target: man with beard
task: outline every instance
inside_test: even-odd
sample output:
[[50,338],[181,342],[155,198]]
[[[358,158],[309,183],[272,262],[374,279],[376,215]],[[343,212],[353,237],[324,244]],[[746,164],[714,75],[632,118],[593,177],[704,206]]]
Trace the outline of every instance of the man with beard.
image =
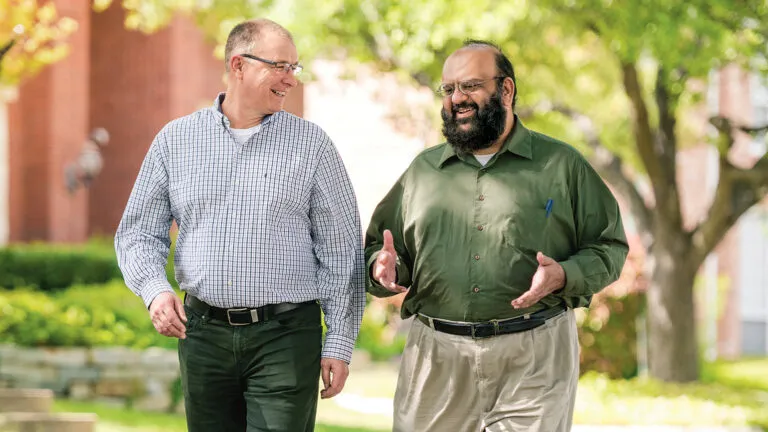
[[591,296],[618,278],[628,251],[618,205],[605,184],[580,154],[567,144],[526,128],[514,113],[517,89],[513,66],[496,45],[482,41],[469,41],[445,61],[439,92],[443,101],[442,115],[447,143],[427,149],[417,157],[377,207],[366,234],[367,290],[378,297],[407,292],[402,307],[402,317],[415,316],[402,359],[395,399],[394,432],[569,431],[571,426],[579,366],[578,340],[573,308],[589,306]]

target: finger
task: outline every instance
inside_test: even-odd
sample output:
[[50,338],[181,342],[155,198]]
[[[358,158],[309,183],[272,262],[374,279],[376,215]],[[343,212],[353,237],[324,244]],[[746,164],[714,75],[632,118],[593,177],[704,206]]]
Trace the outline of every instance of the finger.
[[553,259],[545,255],[541,252],[537,252],[537,260],[540,265],[545,266],[550,265],[554,263]]
[[332,384],[329,388],[325,390],[323,397],[326,399],[331,398],[337,395],[342,391],[345,384],[348,375],[339,371],[335,371]]
[[392,234],[390,230],[384,230],[383,234],[383,238],[384,244],[382,250],[385,251],[389,252],[396,256],[396,252],[394,248],[394,243]]
[[187,318],[182,301],[179,298],[175,296],[174,305],[177,314],[183,322],[187,323]]
[[328,389],[331,384],[331,368],[329,364],[325,363],[324,362],[321,366],[321,375],[324,387],[323,393],[324,392]]
[[182,339],[186,337],[185,335],[186,327],[179,317],[174,315],[174,316],[170,318],[168,324],[169,330],[173,336]]
[[538,300],[536,295],[531,289],[516,299],[511,302],[512,306],[516,309],[526,308],[531,306]]
[[384,285],[389,291],[397,293],[401,293],[405,292],[409,289],[405,287],[397,284],[395,282],[391,282],[391,283]]

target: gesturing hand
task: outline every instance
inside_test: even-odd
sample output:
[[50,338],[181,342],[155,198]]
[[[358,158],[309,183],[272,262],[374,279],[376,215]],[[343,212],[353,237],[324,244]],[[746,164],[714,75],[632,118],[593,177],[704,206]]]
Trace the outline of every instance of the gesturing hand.
[[383,233],[384,244],[377,257],[373,267],[372,275],[375,280],[385,288],[391,292],[400,293],[407,291],[407,288],[401,286],[396,283],[397,277],[396,265],[397,259],[397,253],[394,247],[393,237],[390,230],[385,230]]
[[549,294],[561,288],[565,285],[565,273],[561,265],[556,261],[540,252],[538,252],[536,257],[539,265],[532,279],[532,283],[530,289],[516,299],[511,302],[512,306],[516,309],[522,309],[530,307]]
[[159,333],[165,336],[174,337],[182,339],[186,339],[186,328],[185,324],[187,320],[181,300],[174,292],[163,292],[155,297],[149,308],[149,313],[155,328]]

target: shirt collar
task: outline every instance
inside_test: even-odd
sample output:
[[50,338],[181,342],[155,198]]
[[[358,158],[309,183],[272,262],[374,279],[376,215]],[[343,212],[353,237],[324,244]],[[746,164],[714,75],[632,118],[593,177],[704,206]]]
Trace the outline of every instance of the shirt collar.
[[[511,133],[498,153],[510,152],[519,156],[532,160],[533,158],[531,140],[531,132],[521,122],[517,115],[515,115],[515,124]],[[438,166],[442,168],[448,160],[454,157],[460,158],[450,144],[446,144]]]
[[[230,123],[229,119],[225,116],[222,110],[221,106],[225,98],[226,94],[225,92],[220,92],[217,96],[214,101],[212,109],[214,114],[221,123],[225,128],[230,128]],[[266,115],[260,124],[263,125],[270,123],[274,115]]]

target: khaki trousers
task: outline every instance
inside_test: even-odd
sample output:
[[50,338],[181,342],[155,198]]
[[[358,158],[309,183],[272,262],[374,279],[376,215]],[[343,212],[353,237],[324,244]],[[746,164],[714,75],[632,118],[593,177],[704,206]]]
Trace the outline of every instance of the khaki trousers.
[[452,335],[435,331],[418,320],[414,320],[403,355],[394,402],[394,432],[524,432],[568,432],[571,428],[579,370],[579,351],[576,325],[573,310],[569,309],[564,313],[547,321],[544,325],[528,331],[480,339]]

